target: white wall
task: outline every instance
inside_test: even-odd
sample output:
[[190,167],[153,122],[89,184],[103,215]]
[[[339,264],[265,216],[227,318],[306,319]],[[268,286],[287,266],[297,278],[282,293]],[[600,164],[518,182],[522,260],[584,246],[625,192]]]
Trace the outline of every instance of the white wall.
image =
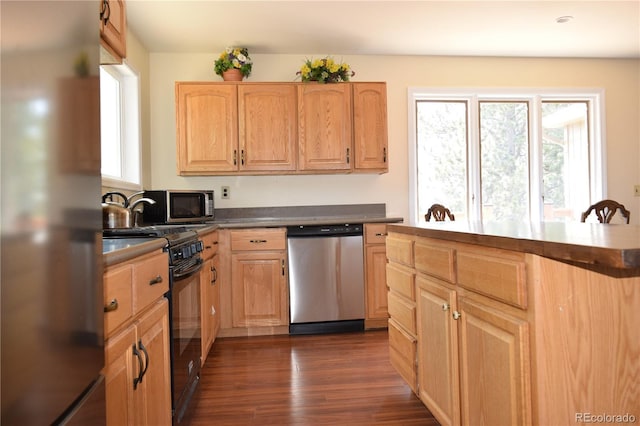
[[[640,182],[640,60],[604,60],[570,59],[450,57],[386,56],[336,56],[335,60],[347,61],[357,74],[352,81],[387,81],[388,96],[389,173],[381,175],[344,175],[181,177],[176,174],[176,142],[174,81],[222,81],[213,71],[213,64],[219,52],[201,54],[153,53],[149,54],[150,98],[151,181],[147,188],[213,188],[216,192],[216,206],[224,208],[293,205],[386,203],[388,215],[408,218],[407,130],[407,87],[565,87],[604,88],[606,98],[606,133],[608,177],[608,196],[623,202],[632,212],[632,222],[639,223],[640,203],[633,196],[633,185]],[[306,58],[302,55],[251,55],[255,68],[247,81],[294,81],[298,70]],[[218,199],[221,185],[231,186],[231,197],[227,200]]]

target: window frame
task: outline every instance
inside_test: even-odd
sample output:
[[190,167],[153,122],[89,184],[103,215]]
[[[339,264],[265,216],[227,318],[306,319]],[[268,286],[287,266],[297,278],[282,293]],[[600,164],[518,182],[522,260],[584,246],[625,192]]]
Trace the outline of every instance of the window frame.
[[424,214],[418,211],[417,164],[417,114],[416,101],[427,100],[468,102],[467,191],[467,216],[470,221],[481,222],[482,205],[474,194],[481,194],[480,167],[480,143],[479,102],[484,101],[529,101],[529,180],[529,214],[531,222],[543,222],[542,147],[542,101],[588,101],[588,127],[590,136],[589,157],[590,179],[590,198],[594,201],[606,198],[607,177],[606,160],[605,95],[602,88],[458,88],[408,87],[408,171],[409,225],[418,225]]
[[142,190],[141,154],[142,150],[141,135],[141,92],[139,72],[125,60],[122,64],[100,64],[101,69],[108,73],[120,83],[120,104],[121,166],[122,176],[118,177],[101,174],[103,186],[132,190]]

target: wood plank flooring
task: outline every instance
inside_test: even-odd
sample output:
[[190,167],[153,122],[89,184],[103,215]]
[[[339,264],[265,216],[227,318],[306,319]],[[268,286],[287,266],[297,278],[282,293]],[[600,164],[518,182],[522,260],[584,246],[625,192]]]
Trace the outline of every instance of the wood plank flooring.
[[194,406],[190,426],[214,425],[439,425],[390,364],[388,353],[388,333],[384,330],[360,333],[290,336],[265,336],[217,339],[202,370],[200,391]]

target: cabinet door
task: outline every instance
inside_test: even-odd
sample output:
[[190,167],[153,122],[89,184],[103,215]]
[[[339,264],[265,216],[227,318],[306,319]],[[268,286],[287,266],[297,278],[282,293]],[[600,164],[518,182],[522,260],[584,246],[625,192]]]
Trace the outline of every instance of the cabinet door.
[[491,425],[503,424],[516,425],[531,424],[529,357],[529,327],[525,320],[514,318],[465,298],[461,298],[459,326],[461,390],[462,421],[466,424],[473,423]]
[[366,263],[366,319],[382,319],[386,320],[388,317],[388,312],[386,274],[386,250],[384,244],[377,244],[375,245],[367,245],[365,249],[366,253],[365,261]]
[[220,279],[222,275],[219,274],[220,268],[220,257],[217,253],[212,259],[212,283],[211,294],[213,321],[212,342],[215,341],[221,325],[221,296]]
[[110,53],[116,57],[119,61],[126,57],[126,36],[127,26],[125,0],[102,0],[100,3],[100,35]]
[[387,120],[386,83],[353,83],[353,121],[355,170],[369,171],[376,170],[383,172],[388,171],[387,152],[388,141]]
[[106,418],[108,426],[114,426],[133,425],[135,412],[134,399],[134,377],[137,377],[139,369],[138,357],[133,354],[133,346],[136,340],[136,328],[132,324],[108,340],[105,346],[105,375],[106,397]]
[[238,167],[237,92],[237,88],[235,84],[222,83],[214,84],[176,82],[176,101],[177,151],[178,173],[182,175],[197,174],[211,174],[215,172],[223,172],[236,171]]
[[288,325],[288,294],[286,284],[285,257],[283,252],[255,252],[245,253],[241,252],[232,255],[232,314],[234,327],[269,326]]
[[299,166],[299,170],[351,170],[352,154],[352,133],[351,86],[347,84],[307,84],[298,85]]
[[136,343],[145,358],[145,372],[138,386],[139,392],[136,392],[136,413],[135,424],[140,425],[168,426],[172,425],[171,400],[171,385],[169,348],[170,342],[168,316],[168,303],[166,299],[162,299],[144,315],[140,319],[136,324],[138,333]]
[[240,170],[252,171],[259,170],[273,171],[278,170],[296,170],[297,142],[297,115],[296,86],[292,84],[262,84],[258,85],[238,85],[238,107],[240,162]]
[[[456,311],[456,292],[430,279],[420,276],[416,280],[418,292],[417,296],[418,334],[418,371],[419,397],[442,425],[460,425],[460,420],[459,373],[458,358],[457,323],[452,317],[452,312]],[[470,423],[474,423],[479,418],[474,418]]]
[[201,311],[201,333],[202,337],[201,348],[201,361],[203,365],[213,342],[213,320],[214,316],[212,291],[214,274],[213,271],[213,263],[212,259],[208,259],[204,263],[200,273]]

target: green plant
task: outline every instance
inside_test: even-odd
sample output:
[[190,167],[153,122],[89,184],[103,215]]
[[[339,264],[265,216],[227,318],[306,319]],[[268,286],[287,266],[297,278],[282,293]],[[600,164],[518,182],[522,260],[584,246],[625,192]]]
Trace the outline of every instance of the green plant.
[[349,81],[350,77],[354,76],[355,72],[351,70],[349,65],[345,63],[339,63],[335,61],[330,57],[325,57],[325,58],[313,60],[307,59],[297,74],[300,75],[303,82],[313,81],[317,81],[321,83],[334,83],[342,81]]
[[227,47],[220,55],[214,64],[214,70],[217,75],[222,75],[222,73],[230,69],[239,69],[244,77],[248,77],[251,73],[252,69],[252,61],[249,56],[248,50],[247,48]]

